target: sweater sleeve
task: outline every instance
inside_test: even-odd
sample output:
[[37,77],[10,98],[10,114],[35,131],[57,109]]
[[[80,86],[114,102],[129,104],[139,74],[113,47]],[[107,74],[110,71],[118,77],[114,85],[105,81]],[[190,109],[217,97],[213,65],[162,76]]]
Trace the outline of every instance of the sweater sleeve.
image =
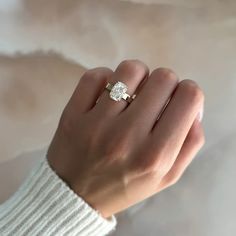
[[117,222],[115,216],[113,216],[109,219],[104,218],[73,191],[54,171],[50,166],[47,159],[44,156],[31,171],[25,180],[15,193],[4,203],[0,207],[0,236],[11,236],[15,235],[20,236],[73,236],[103,236],[114,230]]

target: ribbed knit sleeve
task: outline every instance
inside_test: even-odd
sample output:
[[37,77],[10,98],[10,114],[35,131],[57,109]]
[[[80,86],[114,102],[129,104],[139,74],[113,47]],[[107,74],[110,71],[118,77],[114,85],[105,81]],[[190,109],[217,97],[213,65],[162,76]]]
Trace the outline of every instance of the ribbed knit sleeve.
[[110,232],[115,229],[116,223],[116,218],[113,216],[108,220],[104,218],[81,198],[69,188],[69,187],[51,168],[46,158],[43,158],[32,170],[23,183],[13,195],[4,203],[0,207],[0,236],[55,236],[59,235],[72,236],[101,236],[106,235]]

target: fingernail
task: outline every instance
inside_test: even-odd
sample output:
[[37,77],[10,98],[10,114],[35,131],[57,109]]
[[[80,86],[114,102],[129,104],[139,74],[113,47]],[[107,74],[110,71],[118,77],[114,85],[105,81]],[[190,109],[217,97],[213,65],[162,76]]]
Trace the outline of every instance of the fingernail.
[[203,104],[197,116],[197,119],[201,122],[203,117],[204,109]]

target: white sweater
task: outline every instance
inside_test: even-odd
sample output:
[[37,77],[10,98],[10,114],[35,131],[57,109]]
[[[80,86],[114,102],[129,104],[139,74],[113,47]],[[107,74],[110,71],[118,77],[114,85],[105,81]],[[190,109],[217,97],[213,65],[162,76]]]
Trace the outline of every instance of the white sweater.
[[46,158],[42,158],[39,163],[32,170],[26,179],[13,196],[10,197],[4,204],[0,205],[0,236],[7,236],[74,236],[103,236],[114,230],[117,222],[115,216],[113,216],[108,220],[104,218],[73,191],[51,168]]

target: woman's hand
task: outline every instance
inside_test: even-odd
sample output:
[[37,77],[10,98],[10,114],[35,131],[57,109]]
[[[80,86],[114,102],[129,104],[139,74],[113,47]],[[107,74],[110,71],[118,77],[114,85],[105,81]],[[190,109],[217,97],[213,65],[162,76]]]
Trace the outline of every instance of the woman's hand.
[[[195,155],[204,143],[204,134],[198,117],[203,107],[204,97],[203,93],[195,82],[188,80],[178,81],[177,76],[169,69],[160,68],[153,71],[150,76],[147,66],[138,60],[126,60],[121,63],[114,72],[107,68],[96,68],[88,71],[84,74],[63,112],[57,129],[47,154],[50,165],[56,172],[71,188],[94,208],[100,212],[104,217],[108,217],[132,205],[149,197],[176,182],[180,177]],[[124,100],[117,102],[109,98],[109,91],[104,89],[108,81],[113,84],[118,81],[124,82],[128,87],[128,94],[138,94],[130,105]]]

